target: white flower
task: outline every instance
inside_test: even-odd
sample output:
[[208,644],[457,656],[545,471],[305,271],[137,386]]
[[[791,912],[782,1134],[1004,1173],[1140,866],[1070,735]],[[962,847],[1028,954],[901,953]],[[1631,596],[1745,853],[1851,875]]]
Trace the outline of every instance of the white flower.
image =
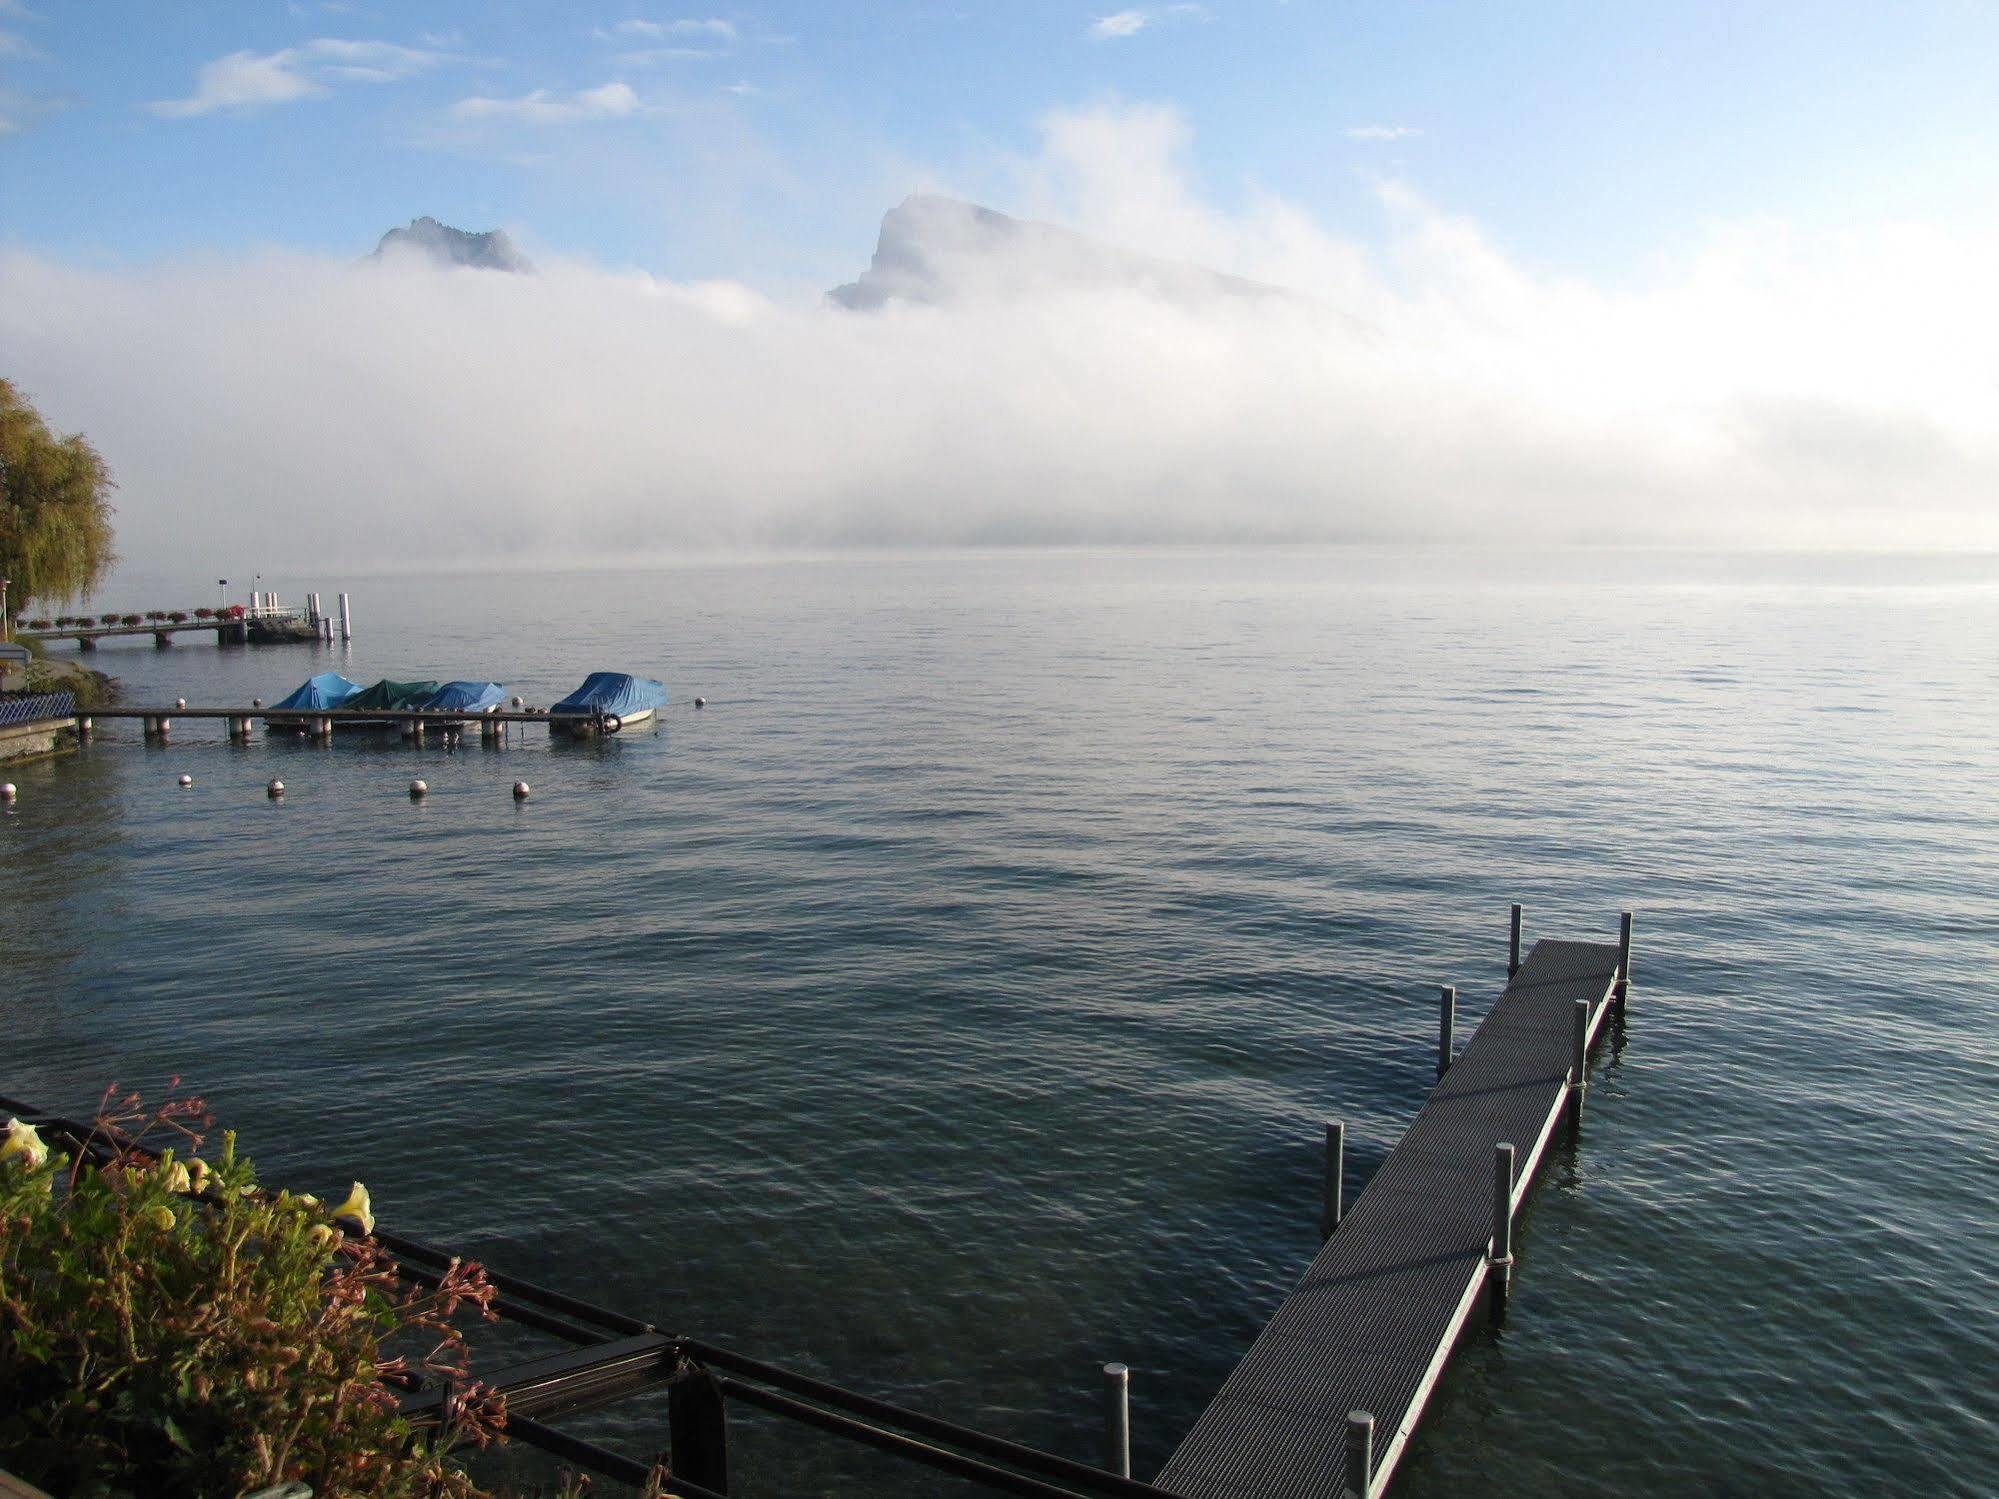
[[4,1143],[0,1143],[0,1161],[18,1155],[23,1157],[28,1169],[38,1168],[47,1160],[48,1150],[34,1126],[24,1123],[17,1118],[9,1118],[6,1128]]
[[166,1190],[176,1193],[185,1193],[191,1190],[191,1179],[188,1166],[180,1162],[173,1162],[162,1174],[162,1183]]

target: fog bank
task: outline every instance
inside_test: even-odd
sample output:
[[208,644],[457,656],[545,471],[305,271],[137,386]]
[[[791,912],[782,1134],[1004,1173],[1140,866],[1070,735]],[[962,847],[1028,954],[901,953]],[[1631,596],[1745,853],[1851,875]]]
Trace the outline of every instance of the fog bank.
[[118,475],[121,549],[134,565],[193,566],[219,548],[279,565],[379,567],[441,555],[466,564],[671,555],[693,550],[1228,541],[1442,540],[1965,547],[1999,545],[1999,308],[1992,243],[1911,227],[1814,238],[1771,224],[1717,230],[1695,256],[1620,290],[1540,277],[1401,185],[1383,186],[1381,244],[1348,243],[1276,201],[1232,218],[1199,202],[1178,170],[1179,125],[1161,111],[1107,111],[1051,117],[1045,154],[1023,180],[1022,205],[1122,246],[1282,287],[1295,295],[1190,297],[1076,277],[1065,256],[1040,265],[1030,236],[1001,268],[959,264],[956,293],[931,305],[784,306],[733,282],[685,284],[558,259],[533,276],[270,253],[103,272],[17,252],[0,256],[0,364],[62,429],[87,431]]

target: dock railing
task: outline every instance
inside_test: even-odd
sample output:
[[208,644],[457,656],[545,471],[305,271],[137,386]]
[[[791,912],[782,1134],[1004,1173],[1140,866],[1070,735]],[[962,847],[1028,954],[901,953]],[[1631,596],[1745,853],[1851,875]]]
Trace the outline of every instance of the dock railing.
[[[749,1406],[995,1491],[1044,1499],[1171,1499],[1166,1490],[833,1384],[695,1337],[665,1332],[650,1323],[508,1274],[486,1273],[497,1294],[490,1307],[503,1320],[559,1338],[573,1347],[476,1375],[480,1388],[506,1396],[506,1436],[608,1479],[691,1499],[725,1499],[730,1491],[729,1403]],[[667,1449],[648,1461],[603,1447],[547,1422],[663,1386],[667,1395]],[[0,1096],[0,1112],[14,1115],[85,1157],[104,1161],[125,1152],[154,1153],[125,1136]],[[433,1286],[460,1255],[378,1228],[369,1237],[409,1283]],[[449,1380],[417,1379],[397,1392],[401,1411],[417,1429],[433,1428],[457,1401],[457,1385]]]

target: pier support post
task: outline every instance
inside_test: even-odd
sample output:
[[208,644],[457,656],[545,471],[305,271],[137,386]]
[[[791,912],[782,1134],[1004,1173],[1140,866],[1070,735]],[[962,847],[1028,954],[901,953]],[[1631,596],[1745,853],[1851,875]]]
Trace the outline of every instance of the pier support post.
[[1523,907],[1520,903],[1513,903],[1510,908],[1510,942],[1508,966],[1507,972],[1509,980],[1517,973],[1520,967],[1520,961]]
[[313,722],[313,734],[315,738],[321,741],[330,743],[333,731],[331,717],[317,717]]
[[1343,1216],[1343,1192],[1345,1124],[1328,1120],[1325,1125],[1326,1149],[1325,1153],[1323,1202],[1321,1224],[1322,1238],[1329,1238],[1339,1226]]
[[144,738],[149,741],[157,737],[159,720],[154,716],[148,715],[142,718],[142,733]]
[[1614,991],[1617,1018],[1621,1021],[1625,1017],[1630,976],[1633,916],[1629,910],[1621,913],[1619,945],[1618,973]]
[[1587,999],[1578,999],[1574,1004],[1568,1102],[1568,1113],[1571,1130],[1580,1131],[1587,1085],[1586,1076],[1591,1005]]
[[1370,1499],[1373,1462],[1374,1416],[1367,1411],[1352,1411],[1347,1416],[1345,1495],[1352,1499]]
[[501,742],[504,730],[504,724],[487,718],[481,721],[481,740],[484,745],[495,745]]
[[1105,1465],[1107,1470],[1122,1478],[1131,1478],[1129,1399],[1129,1368],[1121,1363],[1108,1363],[1103,1366]]
[[79,744],[86,744],[90,742],[93,732],[93,720],[88,716],[79,716],[74,723]]
[[684,1366],[667,1384],[671,1474],[724,1496],[729,1490],[728,1438],[724,1397],[717,1380],[707,1371],[691,1364]]
[[1515,1159],[1515,1145],[1503,1142],[1495,1145],[1493,1176],[1493,1227],[1488,1279],[1489,1293],[1488,1308],[1490,1320],[1496,1323],[1503,1319],[1509,1295],[1513,1263],[1512,1244],[1512,1207]]
[[1455,986],[1443,986],[1441,990],[1439,1021],[1439,1034],[1436,1073],[1440,1080],[1448,1070],[1453,1059],[1455,1015],[1457,992]]
[[338,595],[341,638],[343,642],[352,640],[352,620],[349,595],[343,592]]

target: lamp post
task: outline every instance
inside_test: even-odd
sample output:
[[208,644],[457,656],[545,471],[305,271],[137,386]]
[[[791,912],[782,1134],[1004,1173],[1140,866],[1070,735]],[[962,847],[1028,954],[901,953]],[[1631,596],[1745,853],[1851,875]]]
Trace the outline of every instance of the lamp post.
[[11,612],[7,606],[8,591],[11,580],[0,577],[0,640],[11,640],[12,623]]
[[227,606],[226,591],[228,579],[218,579],[217,587],[220,591],[219,596],[219,603],[222,609],[226,611]]

